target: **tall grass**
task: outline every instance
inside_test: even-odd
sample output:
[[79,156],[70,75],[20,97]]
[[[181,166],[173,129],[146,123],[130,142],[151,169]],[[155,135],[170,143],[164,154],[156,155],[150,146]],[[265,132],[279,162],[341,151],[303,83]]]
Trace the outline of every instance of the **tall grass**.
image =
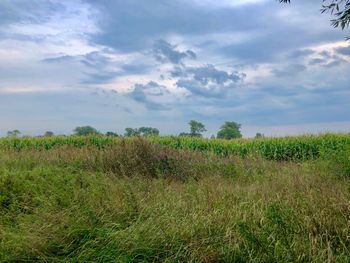
[[178,150],[141,140],[124,141],[99,149],[91,145],[77,147],[70,145],[57,146],[45,151],[31,149],[13,150],[2,150],[0,154],[0,262],[28,261],[43,262],[292,262],[350,262],[350,178],[344,177],[326,160],[313,160],[301,163],[271,161],[254,154],[242,159],[236,156],[220,156],[206,152],[193,152],[186,150]]

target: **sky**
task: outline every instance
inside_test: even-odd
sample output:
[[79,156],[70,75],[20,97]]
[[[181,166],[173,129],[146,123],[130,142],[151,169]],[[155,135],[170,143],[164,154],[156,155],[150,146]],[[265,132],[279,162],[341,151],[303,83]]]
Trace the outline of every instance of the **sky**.
[[56,134],[71,134],[73,129],[78,126],[90,125],[103,132],[112,131],[123,134],[125,127],[156,126],[162,134],[175,134],[188,131],[188,122],[193,119],[200,121],[207,127],[206,137],[215,134],[225,121],[241,122],[243,135],[248,138],[259,132],[269,136],[281,136],[334,131],[339,132],[350,132],[350,43],[344,40],[350,35],[350,30],[341,31],[330,26],[330,14],[320,14],[321,0],[295,1],[288,5],[272,0],[127,0],[0,0],[0,136],[6,135],[7,130],[19,129],[24,135],[39,135],[51,130]]

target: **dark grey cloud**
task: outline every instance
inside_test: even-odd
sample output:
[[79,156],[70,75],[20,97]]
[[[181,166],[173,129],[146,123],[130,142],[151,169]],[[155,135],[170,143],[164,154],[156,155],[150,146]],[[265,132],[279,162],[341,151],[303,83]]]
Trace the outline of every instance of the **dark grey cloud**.
[[330,52],[322,52],[318,54],[320,57],[312,59],[309,61],[309,65],[313,66],[318,65],[329,68],[338,66],[342,64],[348,62],[345,60],[337,55],[332,55],[328,53]]
[[230,73],[229,73],[225,71],[216,69],[214,66],[210,64],[202,67],[192,68],[188,68],[188,73],[193,73],[193,78],[197,81],[204,85],[207,85],[209,81],[213,81],[217,84],[223,84],[229,81],[236,82],[242,79],[242,77],[238,72]]
[[161,96],[167,94],[168,92],[166,87],[162,85],[159,85],[157,82],[151,81],[144,85],[142,84],[136,84],[134,88],[138,91],[142,91],[145,94],[153,96]]
[[94,51],[82,56],[81,57],[80,61],[87,66],[93,68],[104,68],[111,63],[111,59],[100,52],[96,51]]
[[75,57],[74,56],[64,55],[62,56],[47,58],[43,60],[42,61],[46,63],[61,63],[73,61],[75,60]]
[[103,84],[112,82],[119,74],[118,72],[111,72],[103,71],[105,72],[97,73],[87,73],[86,76],[87,76],[83,81],[82,79],[81,84],[85,84],[94,85]]
[[336,59],[338,60],[334,60],[322,66],[329,68],[336,67],[342,64],[347,62],[346,60],[340,59]]
[[114,90],[108,90],[101,88],[96,87],[93,89],[94,91],[90,93],[90,94],[94,96],[98,96],[111,97],[115,95],[119,95],[118,91]]
[[174,64],[178,64],[183,61],[182,60],[186,58],[195,59],[196,57],[196,53],[190,50],[184,51],[184,52],[176,50],[178,48],[177,47],[163,40],[160,40],[155,43],[153,50],[153,54],[156,60],[160,62],[170,62]]
[[97,69],[102,67],[103,68],[104,68],[111,63],[111,62],[110,58],[109,58],[102,53],[97,51],[93,51],[95,52],[91,52],[84,55],[70,56],[72,55],[65,55],[54,57],[50,57],[43,60],[43,62],[50,63],[62,63],[74,61],[80,62],[88,67]]
[[110,52],[106,52],[104,50],[100,51],[96,51],[88,53],[84,55],[71,56],[67,55],[60,56],[47,58],[41,61],[45,63],[56,64],[73,63],[75,62],[82,65],[86,66],[84,74],[85,74],[86,78],[81,81],[82,84],[92,84],[90,85],[98,84],[109,83],[118,77],[131,75],[138,74],[146,74],[154,68],[154,66],[149,64],[144,63],[137,61],[123,62],[117,61],[113,61],[109,55],[115,55],[115,53]]
[[332,56],[329,51],[323,51],[319,53],[320,56],[326,59],[328,59],[332,58]]
[[179,87],[184,88],[189,91],[194,95],[196,96],[200,96],[208,98],[224,98],[226,94],[226,91],[219,87],[215,85],[204,85],[195,80],[191,79],[181,79],[176,82],[176,85]]
[[126,113],[131,114],[134,112],[128,107],[117,104],[114,105],[114,106],[119,109]]
[[138,102],[144,104],[147,109],[152,110],[160,110],[160,111],[169,109],[166,106],[160,103],[155,102],[152,98],[153,97],[157,97],[162,96],[168,93],[167,88],[153,81],[152,81],[148,83],[144,85],[145,84],[138,84],[134,85],[134,88],[132,92],[128,93],[128,96]]
[[337,51],[338,53],[343,55],[350,56],[350,46],[346,46],[348,47],[341,47],[336,49],[336,53]]
[[309,61],[309,65],[315,65],[324,64],[328,61],[326,59],[322,58],[316,58],[314,59],[313,59]]
[[155,39],[159,39],[159,36],[163,36],[171,33],[183,35],[192,34],[200,35],[213,32],[223,32],[236,29],[243,30],[249,28],[253,29],[255,24],[245,19],[250,13],[248,8],[239,13],[236,9],[228,8],[216,8],[213,10],[197,4],[193,1],[176,0],[172,1],[153,0],[147,1],[130,0],[126,1],[118,0],[114,1],[104,0],[99,1],[89,0],[91,4],[99,8],[104,18],[99,22],[103,32],[95,36],[91,39],[98,43],[112,47],[119,50],[128,51],[142,50],[153,45]]
[[123,70],[124,75],[143,74],[147,73],[153,68],[152,65],[145,64],[138,61],[136,61],[132,63],[122,64],[121,66],[122,72]]
[[[244,29],[244,32],[251,32],[250,39],[246,41],[239,41],[221,46],[219,41],[211,41],[211,46],[227,58],[235,58],[243,62],[252,64],[256,63],[273,62],[277,62],[283,59],[283,54],[290,54],[289,59],[293,58],[300,58],[312,55],[313,51],[304,47],[320,44],[326,42],[339,41],[339,39],[344,39],[344,32],[329,29],[328,17],[321,15],[318,10],[321,4],[319,1],[305,1],[299,2],[297,1],[285,8],[290,12],[289,16],[293,16],[292,22],[287,19],[288,15],[281,15],[280,10],[284,8],[279,5],[275,5],[269,1],[265,1],[260,8],[255,7],[250,15],[247,14],[251,23],[255,24],[255,30],[248,29]],[[263,22],[257,17],[264,18]]]
[[0,25],[3,26],[13,23],[41,23],[49,20],[52,14],[56,12],[64,10],[65,8],[61,3],[44,0],[29,0],[31,1],[23,0],[2,0],[0,3]]
[[307,57],[315,53],[313,50],[309,49],[301,49],[293,51],[288,55],[288,58],[292,59],[301,58]]
[[[266,2],[250,4],[236,7],[213,5],[200,5],[193,1],[176,0],[165,2],[160,0],[140,1],[135,0],[123,1],[116,1],[102,0],[98,2],[91,0],[89,2],[100,9],[103,17],[99,24],[102,30],[99,34],[92,36],[91,40],[97,43],[109,46],[116,49],[126,51],[138,51],[150,47],[155,39],[172,34],[185,36],[190,35],[190,37],[208,35],[207,39],[203,40],[203,43],[212,43],[214,47],[227,56],[258,61],[270,59],[281,52],[304,47],[307,44],[339,38],[339,30],[329,34],[328,20],[325,16],[323,27],[318,22],[318,27],[314,29],[312,23],[305,27],[298,26],[299,19],[310,19],[310,13],[319,15],[320,3],[316,1],[297,3],[287,6],[283,6],[277,3]],[[210,37],[210,34],[234,35],[236,32],[245,32],[253,36],[248,44],[244,41],[218,48],[223,45],[222,40],[215,37]],[[294,23],[279,15],[283,8],[296,12],[306,9],[305,16],[296,17]],[[327,29],[327,36],[323,32],[322,27]],[[208,46],[201,44],[202,48],[208,48]]]
[[[194,1],[177,0],[165,2],[160,0],[140,1],[135,0],[123,1],[119,0],[115,1],[103,0],[99,1],[87,0],[90,4],[97,8],[104,15],[100,17],[99,24],[101,31],[97,34],[91,35],[90,39],[93,43],[102,44],[114,49],[125,52],[141,51],[154,47],[154,55],[161,62],[167,61],[175,64],[179,63],[185,58],[195,57],[193,51],[176,50],[176,47],[163,40],[154,44],[155,39],[165,39],[169,35],[189,36],[192,38],[206,36],[202,42],[194,44],[204,49],[208,49],[226,58],[237,59],[244,63],[255,63],[275,61],[281,59],[281,55],[289,52],[296,58],[313,54],[311,50],[304,47],[327,41],[340,40],[342,33],[336,30],[330,30],[327,17],[319,14],[320,1],[309,1],[297,2],[287,6],[276,3],[266,2],[250,4],[236,7],[222,6],[199,5]],[[228,43],[224,37],[226,34],[235,40],[235,32],[244,32],[248,34],[248,40]],[[279,14],[284,8],[294,14],[293,20],[286,19]],[[223,39],[217,38],[217,34],[222,34]],[[299,26],[307,22],[308,26]]]
[[[292,51],[297,47],[302,47],[308,45],[314,45],[323,41],[334,41],[339,39],[339,35],[333,32],[329,33],[326,37],[315,32],[308,32],[307,29],[290,25],[283,25],[283,21],[282,24],[268,27],[269,28],[262,28],[260,33],[255,36],[253,41],[235,44],[231,44],[218,48],[218,52],[220,52],[226,56],[238,59],[247,63],[252,63],[275,62],[281,59],[283,53]],[[301,39],[300,35],[304,35]]]
[[93,51],[84,55],[71,56],[67,55],[49,58],[44,59],[43,62],[52,64],[56,63],[60,64],[76,62],[77,63],[86,66],[86,69],[84,73],[86,77],[79,82],[82,84],[94,85],[108,83],[113,81],[116,77],[121,75],[121,72],[108,69],[114,64],[112,60],[102,52]]
[[85,55],[79,57],[79,62],[90,68],[90,72],[85,72],[86,79],[82,80],[81,84],[86,84],[95,85],[109,83],[113,81],[116,77],[120,76],[120,72],[115,70],[111,70],[110,67],[114,64],[112,60],[107,56],[101,52],[91,52]]
[[292,77],[299,73],[304,71],[307,69],[306,66],[305,66],[301,64],[290,64],[292,65],[288,65],[282,68],[272,70],[272,73],[277,77],[283,77],[290,76]]
[[170,76],[174,78],[185,77],[187,76],[186,68],[181,66],[176,66],[169,72],[170,74]]
[[178,67],[173,70],[176,70],[169,73],[173,76],[178,76],[180,77],[176,83],[176,86],[187,89],[192,94],[196,96],[200,96],[210,98],[216,98],[225,97],[227,90],[236,87],[237,84],[245,78],[245,74],[237,72],[230,73],[223,70],[219,70],[214,66],[209,64],[205,66],[199,67],[181,67],[183,68]]

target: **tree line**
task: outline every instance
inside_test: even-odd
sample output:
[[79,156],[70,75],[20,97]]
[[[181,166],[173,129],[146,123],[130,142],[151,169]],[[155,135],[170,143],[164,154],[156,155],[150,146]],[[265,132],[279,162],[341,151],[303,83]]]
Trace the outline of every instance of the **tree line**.
[[[73,135],[78,136],[103,135],[113,137],[130,137],[139,136],[143,137],[154,136],[159,136],[160,132],[157,128],[151,127],[129,128],[131,127],[125,128],[124,134],[119,134],[115,132],[109,131],[104,134],[100,132],[95,128],[91,126],[77,126],[73,131]],[[233,121],[226,121],[220,128],[216,136],[212,134],[211,138],[226,139],[233,139],[242,138],[241,128],[241,124]],[[203,137],[203,133],[207,131],[204,124],[196,120],[192,120],[188,122],[189,128],[189,132],[182,132],[177,136],[184,137]],[[21,132],[18,130],[7,131],[7,137],[17,137],[21,135]],[[38,137],[51,137],[55,135],[52,131],[47,131],[42,135]],[[255,138],[259,138],[264,137],[263,133],[256,133]]]

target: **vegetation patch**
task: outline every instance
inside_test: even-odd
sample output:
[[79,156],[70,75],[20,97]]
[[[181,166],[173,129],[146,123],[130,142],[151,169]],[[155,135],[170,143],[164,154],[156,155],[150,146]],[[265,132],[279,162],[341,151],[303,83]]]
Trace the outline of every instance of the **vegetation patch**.
[[[233,155],[223,156],[207,151],[191,151],[162,145],[142,139],[117,140],[99,147],[90,143],[107,138],[75,138],[69,138],[76,142],[80,140],[87,144],[63,144],[43,149],[30,147],[2,149],[0,157],[0,261],[7,262],[19,261],[90,262],[310,262],[336,261],[345,262],[350,261],[350,217],[350,178],[343,175],[343,169],[336,169],[339,159],[317,159],[298,163],[269,160],[258,155],[248,155],[244,158]],[[32,139],[41,143],[45,139]]]

